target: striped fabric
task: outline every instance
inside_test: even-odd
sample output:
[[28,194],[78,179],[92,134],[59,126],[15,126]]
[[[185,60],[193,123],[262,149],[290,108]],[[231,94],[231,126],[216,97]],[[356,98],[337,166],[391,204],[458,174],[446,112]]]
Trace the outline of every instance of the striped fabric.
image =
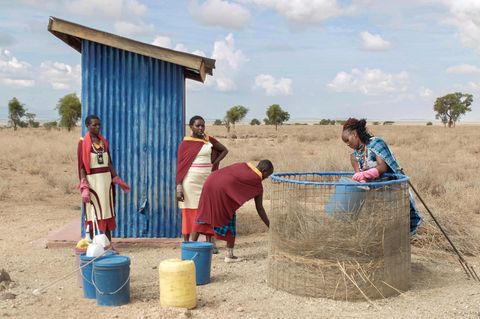
[[[359,163],[361,170],[366,170],[377,166],[376,158],[379,157],[383,160],[394,174],[403,174],[400,166],[385,141],[378,137],[372,137],[366,146],[365,153],[354,150],[353,154]],[[410,234],[412,235],[416,234],[417,228],[422,222],[422,218],[421,218],[412,193],[409,190],[410,212]]]
[[[215,234],[224,237],[226,237],[229,231],[233,238],[234,237],[236,236],[236,213],[234,213],[232,218],[229,222],[229,223],[221,227],[213,227]],[[205,225],[206,223],[201,221],[197,219],[195,222],[201,225]]]

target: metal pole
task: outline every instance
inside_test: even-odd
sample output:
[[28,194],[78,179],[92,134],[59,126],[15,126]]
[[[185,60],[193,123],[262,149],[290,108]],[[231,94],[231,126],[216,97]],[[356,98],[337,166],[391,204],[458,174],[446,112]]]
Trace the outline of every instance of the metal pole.
[[467,261],[466,261],[450,239],[442,227],[433,214],[427,206],[423,199],[409,180],[408,181],[409,185],[420,200],[423,205],[426,209],[429,214],[448,242],[458,257],[461,265],[468,277],[468,278],[472,277],[475,280],[480,281],[479,277],[473,268],[473,267],[468,265]]

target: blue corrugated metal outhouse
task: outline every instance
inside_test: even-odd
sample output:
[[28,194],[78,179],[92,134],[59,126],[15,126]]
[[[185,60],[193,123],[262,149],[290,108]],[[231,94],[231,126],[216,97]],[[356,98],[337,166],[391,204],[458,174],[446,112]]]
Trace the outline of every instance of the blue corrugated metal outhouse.
[[[180,233],[181,219],[175,198],[175,181],[177,148],[184,135],[185,111],[185,78],[203,82],[207,74],[212,75],[215,61],[207,58],[143,43],[83,26],[53,17],[51,16],[48,27],[50,32],[81,53],[82,57],[82,123],[87,114],[96,114],[102,119],[102,132],[111,146],[110,150],[117,172],[132,186],[132,192],[127,195],[120,192],[116,202],[117,228],[114,233],[114,237],[178,237]],[[82,125],[84,134],[86,128]]]

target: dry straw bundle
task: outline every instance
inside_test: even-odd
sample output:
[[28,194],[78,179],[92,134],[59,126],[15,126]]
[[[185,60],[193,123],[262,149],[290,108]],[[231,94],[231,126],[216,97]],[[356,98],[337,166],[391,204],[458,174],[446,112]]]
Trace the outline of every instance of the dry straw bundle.
[[382,298],[397,294],[408,289],[410,277],[410,261],[408,189],[405,180],[391,181],[360,188],[355,186],[341,183],[339,173],[315,173],[291,174],[276,174],[272,192],[272,213],[270,229],[270,242],[267,280],[270,286],[299,295],[351,300],[363,298],[369,299]]

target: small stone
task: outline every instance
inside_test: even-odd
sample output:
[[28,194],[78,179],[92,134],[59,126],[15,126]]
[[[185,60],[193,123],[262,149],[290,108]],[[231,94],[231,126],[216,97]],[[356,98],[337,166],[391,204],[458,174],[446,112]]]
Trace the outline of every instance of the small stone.
[[244,308],[240,307],[239,307],[235,310],[238,312],[243,312],[244,310]]
[[56,296],[57,300],[61,301],[62,299],[62,297]]
[[10,282],[11,280],[10,276],[9,276],[8,272],[7,272],[3,269],[1,269],[0,274],[0,282]]
[[17,308],[16,307],[15,304],[12,304],[11,307],[13,309]]
[[157,269],[157,266],[153,266],[152,269]]
[[1,295],[0,296],[0,300],[12,300],[16,298],[16,295],[12,293],[7,292]]
[[37,296],[41,294],[41,291],[38,289],[34,289],[32,292],[32,294]]
[[185,310],[183,314],[186,318],[190,318],[192,316],[192,312],[191,311],[187,309],[188,310]]

